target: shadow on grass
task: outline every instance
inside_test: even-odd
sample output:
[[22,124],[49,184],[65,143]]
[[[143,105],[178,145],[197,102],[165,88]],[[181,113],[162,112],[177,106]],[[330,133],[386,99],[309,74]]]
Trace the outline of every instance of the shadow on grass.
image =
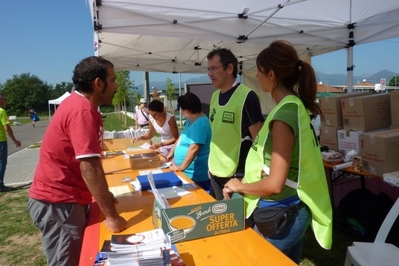
[[[299,266],[331,266],[344,265],[346,255],[347,247],[352,245],[355,236],[348,234],[344,232],[342,227],[337,226],[337,222],[336,217],[334,217],[333,230],[333,237],[332,248],[328,250],[323,249],[318,243],[311,228],[309,227],[304,237],[303,247],[301,256],[302,260]],[[336,214],[338,210],[334,210],[333,213]]]

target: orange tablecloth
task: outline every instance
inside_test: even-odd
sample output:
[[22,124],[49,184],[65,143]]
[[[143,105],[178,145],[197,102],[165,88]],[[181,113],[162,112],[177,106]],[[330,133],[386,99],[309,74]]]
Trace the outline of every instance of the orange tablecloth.
[[[195,265],[267,265],[297,265],[252,229],[248,228],[242,231],[193,240],[175,243],[180,255],[188,266]],[[117,210],[128,222],[128,228],[122,233],[132,233],[154,229],[151,221],[154,198],[153,194],[147,191],[142,192],[133,192],[131,196],[126,196],[119,198],[119,202],[116,206]],[[93,265],[96,255],[103,244],[104,240],[109,240],[112,234],[102,222],[104,218],[99,209],[96,203],[92,203],[89,222],[85,232],[81,256],[80,261],[80,265]],[[172,207],[181,206],[197,203],[214,201],[214,199],[202,189],[199,188],[191,190],[190,194],[185,196],[169,200]],[[107,175],[107,180],[110,187],[124,185],[121,181],[123,177],[129,176],[133,178],[138,175],[138,171],[127,170],[123,172]],[[113,170],[118,168],[122,169],[127,165],[122,156],[117,156],[113,158],[104,160],[103,164],[106,171]],[[182,173],[178,173],[179,176],[188,179]]]

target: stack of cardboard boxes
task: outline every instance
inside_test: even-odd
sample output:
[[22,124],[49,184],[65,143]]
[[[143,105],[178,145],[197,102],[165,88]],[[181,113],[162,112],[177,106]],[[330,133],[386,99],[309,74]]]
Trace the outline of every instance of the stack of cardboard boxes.
[[328,97],[320,98],[319,103],[322,113],[321,119],[320,134],[320,144],[323,146],[327,146],[330,150],[339,151],[338,142],[338,138],[337,131],[343,128],[343,116],[341,104],[341,100],[348,98],[359,97],[359,96],[370,95],[370,93],[356,93],[352,94],[347,94],[339,95]]
[[363,171],[382,177],[384,173],[399,170],[399,118],[398,114],[399,110],[399,91],[381,94],[359,93],[348,94],[322,98],[320,100],[320,106],[323,113],[321,121],[320,134],[320,144],[329,147],[329,149],[339,151],[344,154],[353,149],[362,157]]

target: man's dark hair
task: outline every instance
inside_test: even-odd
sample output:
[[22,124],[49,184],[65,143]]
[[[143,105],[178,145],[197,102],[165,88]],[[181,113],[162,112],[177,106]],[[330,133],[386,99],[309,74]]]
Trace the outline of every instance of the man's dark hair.
[[200,99],[194,94],[189,92],[187,92],[187,93],[183,95],[178,97],[177,101],[179,106],[182,110],[187,110],[192,114],[200,113],[202,112],[202,108]]
[[75,67],[73,74],[72,80],[76,91],[78,91],[86,93],[90,93],[92,90],[92,81],[96,79],[96,78],[100,78],[104,83],[107,87],[107,68],[114,68],[114,65],[109,61],[103,58],[95,56],[90,57],[86,58],[79,62]]
[[148,106],[148,110],[157,112],[162,113],[164,110],[164,105],[161,101],[157,100],[154,100],[150,102]]
[[222,64],[225,70],[230,63],[233,65],[233,74],[234,78],[237,78],[238,68],[238,61],[236,57],[229,49],[223,48],[217,48],[208,53],[207,58],[209,60],[215,56],[215,55],[219,55],[221,64]]

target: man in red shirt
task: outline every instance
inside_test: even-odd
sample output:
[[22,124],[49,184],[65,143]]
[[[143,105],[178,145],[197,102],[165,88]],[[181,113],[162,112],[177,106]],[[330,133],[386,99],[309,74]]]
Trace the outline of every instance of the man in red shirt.
[[108,190],[107,184],[101,162],[101,148],[103,136],[103,127],[101,115],[96,109],[103,104],[110,105],[117,88],[114,67],[112,63],[100,57],[91,56],[85,59],[76,65],[72,78],[75,88],[69,97],[64,100],[55,113],[45,133],[40,150],[40,156],[29,195],[28,206],[31,218],[42,233],[42,242],[48,265],[78,265],[85,226],[92,197],[96,200],[105,217],[105,223],[111,232],[121,232],[127,227],[127,221],[117,213],[114,204],[116,200]]

